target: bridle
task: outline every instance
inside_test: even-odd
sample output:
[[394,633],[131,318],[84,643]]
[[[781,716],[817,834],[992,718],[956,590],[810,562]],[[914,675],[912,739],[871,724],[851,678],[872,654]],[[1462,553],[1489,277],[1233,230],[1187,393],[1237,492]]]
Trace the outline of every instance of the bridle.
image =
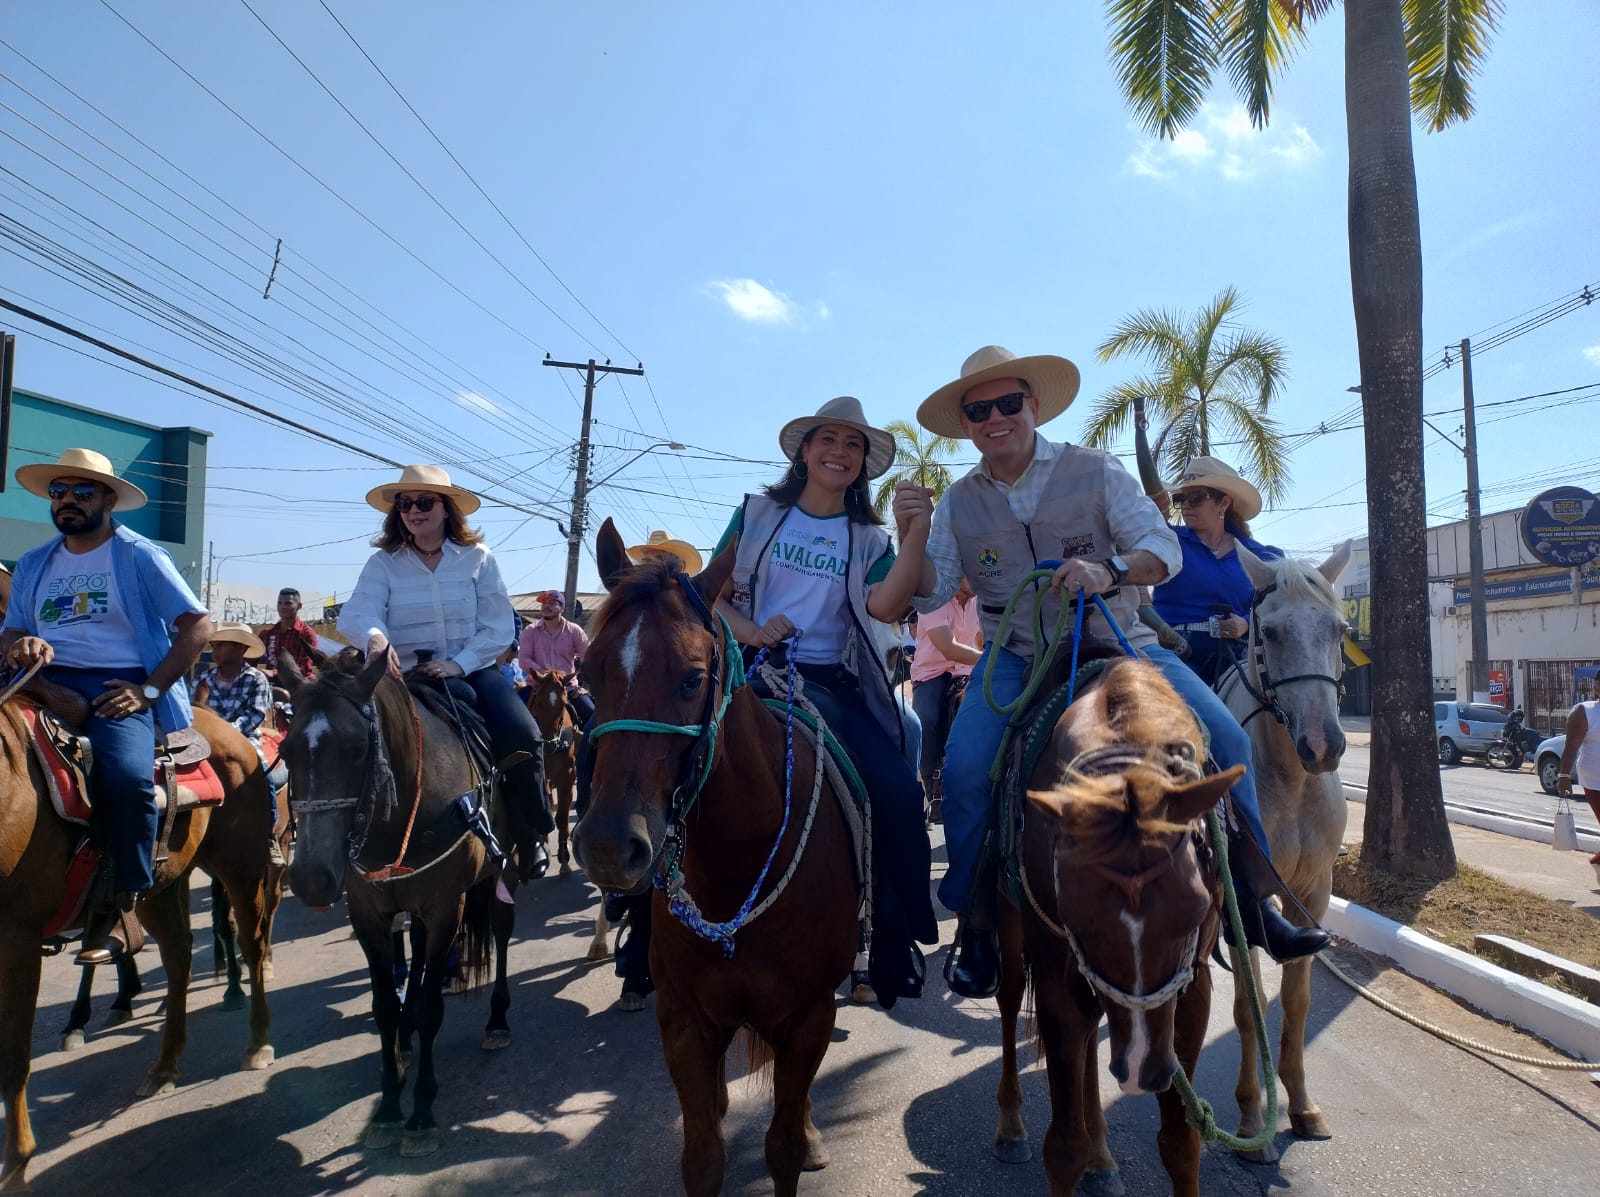
[[381,800],[384,818],[391,814],[398,800],[397,784],[389,759],[387,747],[372,698],[362,701],[336,690],[333,694],[357,708],[368,729],[368,747],[362,785],[358,794],[334,798],[290,799],[290,811],[296,815],[354,809],[351,828],[347,836],[347,862],[353,864],[359,859],[371,829],[374,814]]
[[[1188,936],[1180,956],[1181,965],[1168,981],[1152,992],[1135,994],[1117,987],[1094,968],[1072,929],[1045,912],[1032,890],[1025,862],[1020,871],[1023,890],[1033,911],[1049,931],[1066,942],[1084,979],[1111,1003],[1136,1012],[1146,1012],[1166,1004],[1183,991],[1193,979],[1200,931],[1198,926]],[[1117,743],[1085,751],[1072,759],[1063,769],[1063,781],[1122,773],[1151,764],[1152,748],[1144,745]],[[1144,888],[1176,867],[1181,840],[1160,861],[1134,875],[1097,863],[1088,867],[1122,890],[1134,914],[1138,912]],[[1192,744],[1180,741],[1158,748],[1160,766],[1174,779],[1197,781],[1205,774]]]
[[1247,645],[1247,659],[1259,681],[1259,689],[1252,683],[1249,670],[1237,663],[1232,666],[1240,681],[1257,705],[1255,709],[1241,720],[1241,728],[1263,713],[1270,714],[1281,726],[1288,728],[1291,719],[1277,698],[1278,687],[1304,681],[1316,681],[1332,685],[1336,692],[1336,700],[1343,697],[1342,676],[1313,673],[1298,674],[1282,678],[1272,678],[1267,663],[1265,645],[1258,615],[1260,604],[1280,587],[1274,582],[1254,592],[1251,604]]

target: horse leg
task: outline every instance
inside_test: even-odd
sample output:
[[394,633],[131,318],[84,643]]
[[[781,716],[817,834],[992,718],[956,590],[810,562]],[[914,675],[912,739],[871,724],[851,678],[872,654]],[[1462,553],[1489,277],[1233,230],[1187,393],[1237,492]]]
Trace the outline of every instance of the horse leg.
[[26,1191],[25,1169],[36,1148],[27,1105],[26,1088],[31,1066],[31,1043],[42,963],[37,939],[12,929],[0,937],[0,974],[6,979],[0,986],[0,1096],[5,1108],[5,1138],[3,1159],[0,1163],[0,1191]]
[[[64,1052],[81,1049],[86,1042],[84,1031],[91,1014],[91,1000],[93,980],[96,967],[89,964],[81,969],[80,982],[74,1002],[69,1012],[69,1019],[61,1034],[59,1049]],[[119,959],[119,966],[125,958]]]
[[413,1055],[413,1036],[416,1026],[416,1013],[423,982],[423,972],[427,954],[428,933],[425,923],[418,917],[412,916],[403,938],[409,938],[409,969],[403,999],[400,1005],[397,1028],[397,1049],[402,1060],[409,1064]]
[[509,941],[514,930],[515,906],[500,901],[498,897],[492,897],[492,920],[496,961],[495,981],[490,1001],[491,1010],[482,1041],[483,1050],[499,1050],[511,1045],[511,1034],[507,1017],[510,1001],[507,977]]
[[569,844],[569,830],[570,814],[573,798],[573,787],[571,778],[563,774],[564,780],[556,786],[557,797],[556,823],[558,834],[558,860],[561,874],[565,875],[571,872]]
[[[240,1066],[242,1070],[261,1070],[274,1063],[275,1053],[268,1040],[271,1017],[266,998],[265,969],[267,950],[267,918],[265,913],[263,888],[268,882],[257,876],[243,882],[231,879],[225,881],[232,910],[232,922],[237,934],[237,951],[250,975],[250,1009],[248,1046]],[[230,993],[235,984],[236,968],[230,968]],[[225,994],[223,1008],[229,1008]]]
[[1083,1064],[1081,1110],[1090,1146],[1087,1168],[1078,1184],[1077,1197],[1125,1197],[1127,1190],[1108,1145],[1108,1130],[1099,1091],[1098,1027],[1092,1037]]
[[1028,1161],[1032,1154],[1022,1116],[1023,1095],[1018,1074],[1016,1037],[1018,1017],[1025,995],[1027,980],[1020,915],[1007,903],[1000,916],[1001,971],[997,999],[1001,1020],[1002,1068],[997,1094],[1000,1116],[993,1143],[993,1154],[1004,1163],[1020,1163]]
[[132,1002],[142,991],[142,984],[137,965],[131,957],[123,956],[117,962],[118,991],[106,1020],[106,1026],[114,1026],[132,1020]]
[[1097,1005],[1074,992],[1048,991],[1046,987],[1035,985],[1036,1014],[1046,1061],[1052,1108],[1051,1121],[1043,1142],[1043,1161],[1053,1197],[1071,1197],[1087,1168],[1091,1153],[1090,1139],[1081,1105],[1086,1071],[1094,1067],[1099,1021]]
[[802,1170],[817,1170],[826,1166],[829,1160],[812,1117],[810,1089],[830,1042],[835,1023],[836,1005],[831,992],[789,1020],[774,1050],[774,1112],[765,1139],[765,1157],[777,1197],[794,1197]]
[[1310,1139],[1329,1139],[1332,1134],[1323,1113],[1310,1096],[1306,1085],[1304,1060],[1305,1030],[1311,1002],[1311,958],[1301,958],[1284,965],[1280,991],[1283,1018],[1280,1038],[1278,1068],[1288,1094],[1288,1111],[1291,1128],[1298,1137]]
[[657,1009],[664,1057],[678,1095],[683,1122],[684,1141],[680,1161],[680,1173],[687,1197],[714,1197],[722,1192],[725,1170],[725,1143],[722,1124],[727,1105],[724,1058],[732,1041],[733,1031],[715,1025],[687,1002],[680,1008],[665,992],[658,997]]
[[399,1142],[403,1119],[400,1097],[405,1079],[405,1068],[398,1050],[398,1033],[400,1018],[400,1001],[394,985],[394,943],[387,918],[379,926],[371,927],[352,910],[352,919],[359,942],[368,962],[373,1001],[373,1014],[380,1037],[381,1094],[379,1105],[362,1138],[363,1148],[380,1151]]
[[444,1015],[443,984],[447,958],[460,930],[464,898],[457,898],[453,917],[436,917],[437,925],[427,935],[427,947],[420,988],[414,1013],[419,1040],[419,1060],[413,1098],[413,1114],[404,1126],[399,1153],[409,1158],[433,1154],[442,1145],[442,1135],[432,1111],[438,1087],[434,1064],[434,1045]]
[[230,992],[238,983],[239,975],[236,954],[235,938],[231,922],[231,908],[224,885],[219,878],[213,877],[210,888],[212,916],[213,960],[213,979],[223,976],[225,971],[228,977]]
[[150,1097],[173,1090],[178,1080],[178,1060],[186,1045],[187,992],[192,964],[192,933],[189,922],[187,884],[170,884],[139,904],[136,914],[158,942],[162,962],[168,977],[161,1048],[157,1060],[136,1093],[140,1097]]
[[595,920],[594,934],[586,951],[586,960],[592,961],[603,960],[609,955],[608,937],[611,927],[606,915],[606,898],[601,894]]
[[[1235,1094],[1240,1113],[1237,1137],[1248,1139],[1258,1134],[1264,1127],[1264,1099],[1259,1076],[1259,1058],[1251,1008],[1243,977],[1235,972],[1233,1012],[1240,1048],[1240,1061]],[[1269,1142],[1256,1151],[1239,1153],[1242,1158],[1250,1162],[1268,1164],[1277,1162],[1279,1154],[1274,1144]],[[1262,989],[1258,949],[1250,949],[1243,959],[1254,975],[1258,994]]]
[[[1200,1197],[1199,1176],[1202,1145],[1198,1131],[1187,1122],[1183,1101],[1175,1085],[1170,1085],[1158,1095],[1160,1126],[1157,1137],[1159,1151],[1171,1181],[1174,1197]],[[1187,1077],[1192,1081],[1204,1041],[1211,1006],[1212,984],[1210,969],[1203,964],[1195,970],[1193,982],[1178,998],[1174,1018],[1174,1052]]]

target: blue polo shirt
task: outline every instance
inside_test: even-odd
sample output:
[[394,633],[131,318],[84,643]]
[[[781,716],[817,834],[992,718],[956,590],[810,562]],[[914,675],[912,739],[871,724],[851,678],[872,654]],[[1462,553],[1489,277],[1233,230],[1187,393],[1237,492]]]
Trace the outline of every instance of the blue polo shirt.
[[[1183,555],[1181,573],[1156,587],[1153,592],[1154,606],[1163,619],[1174,626],[1206,621],[1212,614],[1211,606],[1227,603],[1236,615],[1248,620],[1254,588],[1233,548],[1219,558],[1188,526],[1175,527]],[[1235,539],[1258,557],[1267,560],[1281,559],[1285,554],[1278,548],[1235,534]]]

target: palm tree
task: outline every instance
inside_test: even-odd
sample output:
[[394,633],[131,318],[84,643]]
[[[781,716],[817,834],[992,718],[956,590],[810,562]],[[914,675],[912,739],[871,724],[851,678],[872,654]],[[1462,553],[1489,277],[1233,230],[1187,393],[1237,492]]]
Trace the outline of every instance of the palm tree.
[[959,450],[959,442],[951,438],[930,433],[907,421],[895,420],[886,424],[886,430],[895,435],[896,451],[893,466],[883,477],[874,495],[874,507],[881,516],[888,513],[896,484],[904,478],[931,489],[934,500],[938,500],[955,480],[954,472],[946,459]]
[[1164,478],[1178,477],[1183,464],[1196,455],[1212,455],[1216,434],[1231,435],[1242,450],[1241,472],[1254,481],[1270,504],[1282,501],[1288,486],[1287,450],[1277,424],[1267,414],[1270,405],[1280,397],[1287,374],[1287,351],[1280,341],[1258,331],[1238,327],[1230,320],[1244,305],[1239,293],[1230,286],[1192,316],[1157,310],[1141,310],[1125,318],[1097,349],[1100,362],[1136,355],[1152,363],[1153,373],[1119,385],[1098,400],[1084,439],[1092,447],[1108,447],[1128,424],[1135,395],[1146,395],[1152,415],[1165,423],[1152,446]]
[[[1357,0],[1345,6],[1345,89],[1347,116],[1349,241],[1353,300],[1361,374],[1369,509],[1384,513],[1369,526],[1372,589],[1383,601],[1374,605],[1373,765],[1365,815],[1363,864],[1432,878],[1454,874],[1455,856],[1446,822],[1432,730],[1422,435],[1421,237],[1410,123],[1413,111],[1435,132],[1472,115],[1471,80],[1481,65],[1504,0]],[[1151,132],[1170,138],[1198,113],[1216,71],[1229,76],[1257,128],[1267,123],[1273,84],[1306,34],[1306,25],[1334,9],[1334,0],[1222,0],[1198,6],[1164,0],[1108,0],[1113,65],[1135,117]]]

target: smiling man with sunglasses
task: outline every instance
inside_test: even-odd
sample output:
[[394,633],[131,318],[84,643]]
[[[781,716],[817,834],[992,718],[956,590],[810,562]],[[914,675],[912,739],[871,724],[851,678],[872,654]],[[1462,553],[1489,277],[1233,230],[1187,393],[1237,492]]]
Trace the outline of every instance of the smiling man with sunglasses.
[[89,781],[98,837],[113,865],[114,887],[98,886],[86,916],[81,965],[101,964],[137,950],[143,939],[136,919],[127,916],[136,898],[151,887],[157,820],[153,767],[156,736],[189,727],[192,720],[186,687],[175,684],[189,671],[212,635],[211,620],[162,547],[117,523],[111,515],[146,505],[146,493],[113,473],[107,457],[88,449],[67,449],[56,462],[21,466],[15,476],[25,489],[48,500],[59,537],[24,554],[18,562],[0,647],[8,663],[23,668],[44,664],[46,677],[79,693],[93,705],[86,732],[94,752]]

